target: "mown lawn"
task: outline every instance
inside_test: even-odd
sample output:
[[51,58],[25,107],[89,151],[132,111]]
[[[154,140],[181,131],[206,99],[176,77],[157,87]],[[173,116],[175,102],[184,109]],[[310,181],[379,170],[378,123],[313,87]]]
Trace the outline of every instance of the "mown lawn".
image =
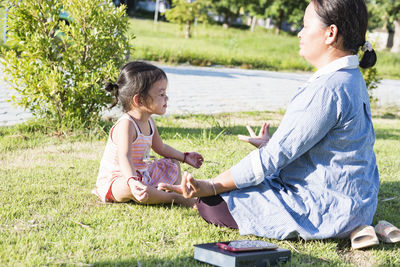
[[[90,192],[95,183],[100,159],[105,145],[106,134],[111,124],[105,124],[104,131],[90,132],[55,133],[39,124],[27,123],[11,127],[0,127],[0,266],[76,265],[167,266],[201,266],[193,258],[193,244],[245,238],[260,239],[254,236],[240,236],[236,230],[215,227],[204,222],[195,210],[179,207],[175,205],[143,206],[132,204],[103,204]],[[236,134],[247,134],[246,125],[259,126],[263,120],[272,121],[272,133],[279,124],[282,114],[270,112],[241,112],[243,113],[208,115],[174,115],[156,118],[160,133],[165,142],[183,151],[198,151],[204,155],[206,163],[198,170],[185,165],[181,166],[201,179],[213,177],[237,162],[252,149],[249,144],[238,142]],[[400,244],[383,244],[364,251],[351,250],[349,240],[304,241],[300,240],[280,241],[266,239],[292,251],[292,262],[286,266],[337,266],[400,266]],[[373,222],[384,219],[400,226],[400,199],[398,193],[400,189],[400,122],[398,114],[387,113],[373,119],[376,131],[376,143],[375,147],[381,178],[378,209]]]
[[[244,29],[225,29],[221,26],[215,25],[199,25],[193,28],[193,38],[187,40],[183,36],[183,28],[176,24],[160,22],[155,25],[152,20],[130,19],[130,33],[135,34],[136,38],[132,42],[134,47],[133,58],[173,63],[186,63],[203,66],[214,65],[236,66],[252,69],[263,69],[279,71],[313,71],[313,67],[298,55],[299,46],[297,36],[290,35],[284,32],[279,36],[261,27],[256,27],[255,33]],[[383,78],[400,79],[400,72],[398,67],[400,63],[400,53],[391,53],[387,51],[377,51],[378,60],[376,67],[379,75]]]

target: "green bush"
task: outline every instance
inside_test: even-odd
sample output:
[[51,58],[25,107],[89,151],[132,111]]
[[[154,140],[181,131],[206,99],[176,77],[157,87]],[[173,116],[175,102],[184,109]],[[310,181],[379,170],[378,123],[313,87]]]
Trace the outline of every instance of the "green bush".
[[[75,0],[13,0],[9,11],[8,24],[8,38],[7,45],[13,49],[2,49],[2,61],[7,80],[18,93],[19,97],[12,97],[13,102],[31,111],[36,117],[45,119],[60,126],[74,127],[82,124],[86,126],[97,121],[103,108],[109,103],[110,97],[102,89],[106,81],[116,79],[119,69],[125,60],[125,56],[130,48],[127,36],[128,20],[123,7],[115,8],[110,0],[91,0],[87,1]],[[66,12],[68,18],[64,20]]]
[[375,97],[374,96],[374,90],[378,87],[378,83],[379,85],[381,79],[378,74],[376,66],[371,68],[365,69],[360,68],[361,71],[365,80],[371,104],[375,104],[377,102],[377,98]]

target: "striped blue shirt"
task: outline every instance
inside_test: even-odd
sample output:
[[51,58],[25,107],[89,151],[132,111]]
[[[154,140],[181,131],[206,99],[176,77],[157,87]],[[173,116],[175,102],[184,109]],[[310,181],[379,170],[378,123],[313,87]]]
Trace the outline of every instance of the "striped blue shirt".
[[379,185],[379,176],[373,147],[375,139],[368,96],[364,79],[359,69],[357,56],[347,56],[334,61],[317,71],[303,87],[299,88],[289,104],[280,125],[266,146],[253,151],[230,169],[234,181],[238,189],[222,194],[232,215],[237,223],[242,235],[251,234],[269,238],[284,239],[299,236],[305,239],[319,239],[335,237],[347,237],[353,229],[360,225],[371,224],[376,210]]

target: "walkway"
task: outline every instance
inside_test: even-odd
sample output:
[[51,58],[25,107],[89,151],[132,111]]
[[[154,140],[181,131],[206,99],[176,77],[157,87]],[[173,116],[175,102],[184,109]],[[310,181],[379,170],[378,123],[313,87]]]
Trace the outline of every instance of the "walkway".
[[[169,99],[167,114],[205,113],[209,114],[223,112],[274,110],[284,109],[297,88],[309,78],[311,74],[288,73],[254,70],[184,66],[161,66],[167,74],[169,81],[168,93]],[[21,122],[31,117],[31,114],[13,106],[7,100],[12,92],[2,80],[2,73],[0,73],[0,125],[10,125]],[[400,106],[400,80],[382,80],[373,95],[378,98],[378,105],[395,105]],[[118,115],[117,107],[110,115]]]

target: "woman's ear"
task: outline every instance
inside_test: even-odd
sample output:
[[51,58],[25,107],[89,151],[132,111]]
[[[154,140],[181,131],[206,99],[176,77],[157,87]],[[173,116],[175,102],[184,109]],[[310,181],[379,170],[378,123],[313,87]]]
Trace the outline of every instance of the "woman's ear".
[[140,96],[137,94],[135,96],[134,94],[133,101],[134,105],[138,107],[142,105],[142,101]]
[[326,32],[326,39],[325,43],[328,45],[332,45],[333,44],[337,41],[338,37],[338,27],[336,25],[332,24],[333,25],[328,26]]

